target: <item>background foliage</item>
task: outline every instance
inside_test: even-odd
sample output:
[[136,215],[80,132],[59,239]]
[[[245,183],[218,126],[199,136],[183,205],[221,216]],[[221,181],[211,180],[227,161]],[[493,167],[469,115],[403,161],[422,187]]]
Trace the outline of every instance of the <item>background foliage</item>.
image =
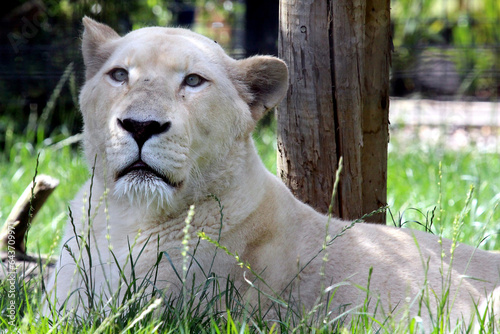
[[500,90],[500,3],[496,0],[464,1],[426,0],[391,1],[394,47],[392,89],[395,95],[417,94],[423,96],[437,98],[497,100]]

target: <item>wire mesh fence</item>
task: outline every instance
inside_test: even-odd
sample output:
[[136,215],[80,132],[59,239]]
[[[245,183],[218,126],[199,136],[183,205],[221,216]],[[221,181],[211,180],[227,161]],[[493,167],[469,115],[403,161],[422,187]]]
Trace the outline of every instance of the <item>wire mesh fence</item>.
[[499,133],[500,61],[500,3],[495,0],[468,1],[464,0],[403,0],[392,2],[392,25],[394,46],[393,63],[391,74],[391,92],[393,97],[390,110],[391,128],[393,136],[400,136],[426,143],[432,142],[454,150],[473,145],[482,150],[499,152],[500,147],[498,140]]
[[[414,133],[420,132],[419,127],[440,128],[440,135],[449,136],[457,132],[488,134],[488,150],[498,150],[498,145],[491,144],[498,135],[498,121],[500,89],[500,1],[492,0],[394,0],[391,6],[394,51],[392,56],[391,87],[392,103],[390,108],[391,130],[394,135],[401,133],[400,129],[415,129]],[[52,129],[65,124],[69,133],[78,132],[81,126],[75,104],[76,87],[81,84],[82,63],[79,48],[80,21],[76,17],[70,18],[55,13],[63,7],[53,1],[20,1],[18,6],[5,2],[0,24],[0,132],[6,132],[14,126],[14,131],[24,131],[24,127],[43,113],[68,65],[73,62],[73,87],[65,85],[59,95],[48,120]],[[155,13],[162,12],[166,19],[172,1],[166,1],[160,11],[157,3],[153,8]],[[253,29],[251,24],[234,24],[239,31],[238,35],[253,35],[241,29]],[[134,20],[142,18],[137,12],[128,14],[128,26],[134,26]],[[213,4],[208,1],[200,1],[196,4],[203,7],[206,15]],[[215,17],[220,21],[224,21],[226,6],[221,6]],[[204,19],[210,21],[215,16],[211,14]],[[245,46],[238,45],[238,52],[246,53],[240,50]],[[226,28],[234,19],[224,23]],[[238,17],[242,19],[245,15],[240,13]],[[4,140],[0,135],[0,146]],[[244,2],[237,2],[243,8]]]

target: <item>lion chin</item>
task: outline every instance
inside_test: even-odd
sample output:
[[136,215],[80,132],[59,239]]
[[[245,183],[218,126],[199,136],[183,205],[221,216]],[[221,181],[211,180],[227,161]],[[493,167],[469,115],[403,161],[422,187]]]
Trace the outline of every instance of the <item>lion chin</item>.
[[114,191],[114,196],[119,199],[127,199],[131,207],[140,207],[148,210],[150,209],[154,209],[158,210],[165,207],[170,207],[174,205],[173,197],[174,199],[175,188],[163,180],[162,178],[151,172],[146,170],[134,170],[122,176],[116,181]]

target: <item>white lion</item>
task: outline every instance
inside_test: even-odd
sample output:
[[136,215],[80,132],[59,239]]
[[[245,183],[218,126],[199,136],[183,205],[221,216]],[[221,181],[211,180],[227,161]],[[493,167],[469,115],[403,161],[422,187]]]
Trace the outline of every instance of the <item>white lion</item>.
[[[369,287],[370,311],[374,312],[377,304],[377,318],[421,316],[428,329],[441,297],[451,300],[447,306],[452,324],[477,318],[475,306],[489,309],[498,320],[498,299],[498,292],[493,293],[499,282],[500,255],[460,244],[450,253],[452,242],[422,232],[369,224],[355,224],[326,217],[294,198],[288,189],[264,167],[254,148],[251,133],[260,117],[280,102],[287,90],[288,73],[286,64],[273,56],[258,56],[240,60],[230,59],[216,42],[188,30],[156,27],[139,29],[122,37],[105,25],[84,17],[83,53],[86,70],[86,81],[79,96],[84,120],[84,149],[89,164],[95,168],[95,177],[85,185],[71,205],[74,225],[68,224],[60,259],[48,288],[58,307],[86,307],[100,298],[114,300],[123,295],[124,283],[132,275],[130,261],[134,260],[134,276],[137,280],[145,278],[161,252],[168,252],[169,261],[163,259],[158,265],[158,277],[154,288],[179,291],[181,286],[178,276],[183,264],[183,239],[192,252],[199,241],[194,233],[201,231],[247,263],[268,285],[259,284],[246,266],[240,267],[233,256],[221,251],[214,257],[215,245],[203,239],[197,247],[195,258],[197,265],[190,268],[187,284],[203,279],[210,269],[220,277],[231,277],[252,306],[257,297],[256,289],[249,287],[247,280],[263,291],[281,293],[290,303],[289,307],[313,307],[328,285],[336,288],[331,305],[332,317],[362,304],[368,293],[361,287]],[[195,213],[190,225],[190,240],[183,231],[190,204],[195,204]],[[327,238],[334,239],[324,252],[317,256]],[[418,312],[420,299],[430,301],[429,311],[425,306]],[[211,195],[216,195],[223,207],[221,220],[219,203]]]

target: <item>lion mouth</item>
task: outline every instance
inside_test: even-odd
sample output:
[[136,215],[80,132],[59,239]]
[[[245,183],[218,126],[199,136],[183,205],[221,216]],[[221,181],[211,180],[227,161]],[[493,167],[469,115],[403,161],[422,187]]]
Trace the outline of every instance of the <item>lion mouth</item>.
[[155,177],[160,179],[168,185],[174,188],[179,188],[182,184],[182,182],[176,182],[172,180],[164,174],[157,171],[144,162],[140,159],[130,165],[117,174],[116,179],[117,180],[127,175],[133,175],[142,179],[147,180],[148,178]]

